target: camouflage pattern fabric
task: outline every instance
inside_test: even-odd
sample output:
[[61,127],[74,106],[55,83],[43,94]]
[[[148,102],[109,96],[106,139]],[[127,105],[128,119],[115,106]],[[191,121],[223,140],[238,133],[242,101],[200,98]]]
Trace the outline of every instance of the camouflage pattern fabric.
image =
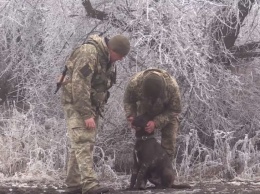
[[161,143],[162,147],[166,150],[172,161],[175,158],[176,154],[176,141],[179,128],[179,121],[177,117],[174,117],[172,121],[163,128],[162,127],[161,134]]
[[95,143],[96,130],[86,129],[85,120],[94,117],[97,125],[99,111],[102,111],[103,107],[107,100],[108,96],[108,90],[115,82],[115,68],[114,64],[109,64],[109,52],[104,38],[95,35],[88,38],[86,43],[75,49],[68,59],[66,65],[68,69],[67,75],[62,87],[63,91],[62,96],[62,103],[64,108],[68,130],[68,135],[71,143],[70,154],[68,165],[67,178],[66,182],[69,187],[82,185],[83,191],[86,191],[94,186],[98,184],[97,178],[93,168],[92,154]]
[[[82,191],[83,193],[90,189],[98,184],[97,176],[93,168],[93,150],[95,143],[95,139],[97,131],[93,129],[93,131],[85,128],[80,127],[76,128],[68,128],[68,135],[71,141],[71,145],[69,159],[67,167],[67,173],[66,184],[70,187],[76,187],[80,185],[82,186]],[[98,117],[94,120],[98,123]]]
[[[131,78],[127,86],[124,96],[124,106],[126,117],[134,116],[143,114],[147,114],[152,117],[154,122],[155,122],[156,128],[161,129],[162,137],[161,143],[169,155],[173,158],[175,154],[176,140],[178,130],[179,126],[178,118],[173,113],[181,113],[181,102],[179,88],[177,83],[175,79],[169,75],[166,71],[159,69],[149,69],[138,73]],[[153,102],[143,94],[142,84],[146,76],[151,73],[155,73],[163,77],[165,82],[165,87],[157,100]]]

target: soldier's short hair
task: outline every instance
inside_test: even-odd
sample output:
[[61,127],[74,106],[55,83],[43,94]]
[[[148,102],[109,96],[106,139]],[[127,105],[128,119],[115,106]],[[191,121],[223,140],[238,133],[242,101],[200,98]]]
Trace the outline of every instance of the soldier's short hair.
[[143,91],[145,96],[148,97],[154,98],[158,98],[161,93],[163,89],[165,84],[164,82],[164,78],[156,73],[152,73],[152,72],[145,76],[143,83]]
[[129,53],[130,49],[130,43],[127,37],[126,37],[122,35],[117,35],[113,37],[108,41],[108,44],[109,48],[118,54],[122,56],[126,56]]

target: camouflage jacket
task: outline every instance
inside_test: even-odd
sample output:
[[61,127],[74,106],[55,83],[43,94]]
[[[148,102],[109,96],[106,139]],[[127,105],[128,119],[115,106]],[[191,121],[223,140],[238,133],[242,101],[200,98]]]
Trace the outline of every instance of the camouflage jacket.
[[70,128],[79,127],[84,127],[85,125],[84,120],[89,118],[94,117],[98,115],[97,108],[100,111],[107,100],[109,96],[108,90],[115,82],[116,76],[116,72],[114,64],[110,64],[109,61],[110,58],[108,49],[105,38],[102,38],[96,35],[92,35],[94,36],[90,36],[87,42],[75,49],[73,53],[69,57],[66,64],[68,70],[65,81],[63,84],[62,103],[64,107],[67,119],[68,124]]
[[[166,71],[158,69],[149,69],[144,71],[140,72],[133,76],[127,86],[124,96],[124,108],[126,113],[126,117],[134,116],[146,113],[147,114],[152,117],[155,123],[157,128],[162,128],[166,126],[173,118],[175,113],[181,113],[181,104],[179,88],[177,83],[175,79],[169,75]],[[151,72],[156,73],[163,77],[165,81],[165,87],[162,93],[155,103],[150,102],[150,100],[145,98],[142,90],[144,77]]]

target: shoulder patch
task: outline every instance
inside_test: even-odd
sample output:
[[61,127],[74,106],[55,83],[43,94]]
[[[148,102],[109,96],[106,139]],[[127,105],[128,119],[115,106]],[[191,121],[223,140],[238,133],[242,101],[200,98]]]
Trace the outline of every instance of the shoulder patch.
[[92,70],[89,65],[90,64],[86,64],[85,66],[80,69],[81,74],[85,77],[89,76],[93,71]]

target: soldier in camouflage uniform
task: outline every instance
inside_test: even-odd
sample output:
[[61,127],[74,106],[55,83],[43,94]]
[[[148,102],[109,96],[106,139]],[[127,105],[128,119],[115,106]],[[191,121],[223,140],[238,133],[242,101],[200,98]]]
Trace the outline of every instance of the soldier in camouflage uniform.
[[97,132],[97,123],[103,107],[109,96],[109,88],[115,83],[116,75],[116,71],[114,63],[127,55],[130,49],[130,44],[128,39],[121,35],[117,35],[110,39],[104,38],[97,35],[91,35],[86,42],[74,50],[68,59],[66,64],[67,70],[67,74],[62,85],[63,90],[62,97],[62,103],[64,107],[68,130],[68,135],[71,143],[69,160],[68,162],[66,183],[68,187],[67,190],[76,193],[81,189],[83,194],[102,193],[109,192],[109,189],[99,185],[96,174],[93,169],[93,149]]
[[149,69],[144,71],[140,72],[133,76],[127,86],[124,97],[124,107],[128,121],[131,123],[135,116],[146,114],[151,118],[154,118],[149,121],[145,130],[150,133],[156,129],[154,128],[161,129],[161,144],[168,154],[173,161],[175,154],[176,139],[179,125],[178,119],[178,115],[181,111],[180,93],[178,85],[175,79],[169,75],[166,71],[159,69]]

